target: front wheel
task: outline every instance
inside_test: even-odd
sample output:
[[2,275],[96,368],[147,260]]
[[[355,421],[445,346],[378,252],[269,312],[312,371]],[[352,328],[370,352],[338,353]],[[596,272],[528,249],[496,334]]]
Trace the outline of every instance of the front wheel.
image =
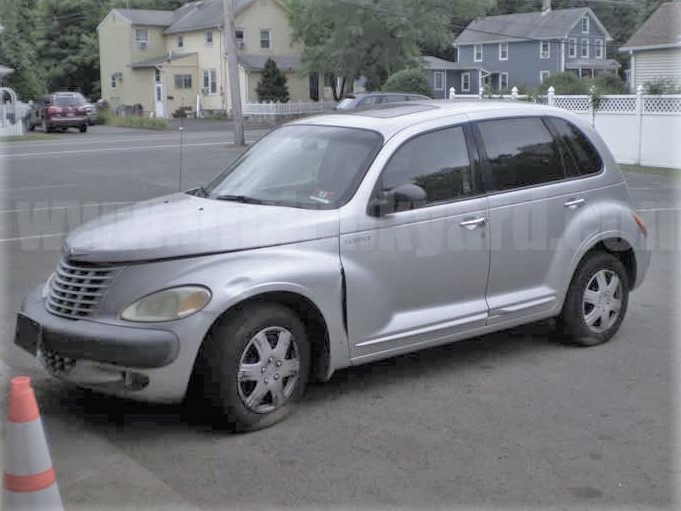
[[80,134],[81,133],[85,133],[87,130],[87,125],[83,125],[79,127]]
[[226,421],[226,426],[235,431],[249,431],[263,428],[278,422],[290,414],[295,403],[302,395],[306,385],[309,369],[310,351],[305,329],[299,318],[287,307],[277,304],[259,304],[244,308],[215,325],[206,340],[198,363],[201,367],[203,392]]
[[597,252],[580,263],[570,285],[563,310],[558,322],[559,328],[565,336],[567,342],[583,346],[594,346],[608,341],[619,329],[627,310],[629,291],[627,271],[621,261],[609,253]]

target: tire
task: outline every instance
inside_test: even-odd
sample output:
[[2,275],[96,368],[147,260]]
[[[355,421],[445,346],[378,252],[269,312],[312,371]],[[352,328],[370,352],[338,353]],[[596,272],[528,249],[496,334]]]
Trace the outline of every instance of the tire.
[[83,125],[79,127],[80,134],[81,133],[85,133],[87,130],[88,126],[87,125]]
[[563,310],[557,321],[557,327],[562,336],[562,340],[567,343],[585,347],[598,345],[607,342],[619,329],[627,311],[629,292],[629,279],[626,269],[619,259],[606,252],[596,252],[581,262],[574,275],[567,294]]
[[29,123],[28,126],[28,131],[32,131],[31,132],[35,130],[35,125]]
[[[305,329],[298,316],[286,307],[275,303],[263,303],[249,306],[228,316],[214,325],[206,338],[200,351],[195,372],[199,374],[193,383],[199,386],[191,394],[201,391],[217,413],[217,422],[235,432],[251,431],[270,426],[282,420],[290,414],[295,404],[304,393],[309,373],[310,349]],[[283,355],[277,349],[280,343],[285,343],[290,334],[289,347]],[[241,371],[248,366],[248,372]]]

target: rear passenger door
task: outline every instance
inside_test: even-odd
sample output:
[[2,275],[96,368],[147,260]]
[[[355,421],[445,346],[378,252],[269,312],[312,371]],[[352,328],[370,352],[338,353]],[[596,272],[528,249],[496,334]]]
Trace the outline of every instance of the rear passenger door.
[[513,322],[520,323],[548,316],[560,310],[565,289],[565,272],[579,248],[598,228],[597,215],[589,203],[589,184],[578,176],[568,175],[564,161],[568,155],[562,142],[554,136],[555,130],[547,119],[536,116],[490,120],[475,123],[476,136],[483,161],[485,187],[489,197],[490,267],[486,296],[490,311],[489,324]]

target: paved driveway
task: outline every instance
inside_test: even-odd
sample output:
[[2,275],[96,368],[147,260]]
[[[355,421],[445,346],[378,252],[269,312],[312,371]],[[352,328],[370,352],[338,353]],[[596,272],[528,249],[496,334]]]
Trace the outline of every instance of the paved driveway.
[[240,436],[214,431],[192,408],[139,404],[93,394],[46,378],[29,359],[7,347],[13,336],[15,311],[26,292],[53,271],[64,232],[95,214],[178,189],[182,164],[182,187],[206,181],[241,152],[225,144],[232,136],[216,131],[187,131],[181,152],[177,133],[140,133],[96,127],[84,136],[75,133],[50,142],[11,144],[4,147],[0,241],[4,271],[0,331],[4,340],[4,358],[22,369],[1,366],[3,387],[0,399],[4,411],[8,376],[19,371],[33,375],[65,503],[72,509],[141,509],[151,507],[184,509],[457,508],[629,509],[672,508],[674,465],[678,445],[673,435],[675,336],[679,329],[672,324],[679,311],[678,269],[681,252],[681,181],[666,176],[627,174],[633,196],[651,230],[654,257],[647,282],[632,295],[629,313],[618,336],[611,343],[591,349],[566,348],[547,338],[546,325],[534,325],[339,372],[327,384],[313,384],[294,417],[268,430]]

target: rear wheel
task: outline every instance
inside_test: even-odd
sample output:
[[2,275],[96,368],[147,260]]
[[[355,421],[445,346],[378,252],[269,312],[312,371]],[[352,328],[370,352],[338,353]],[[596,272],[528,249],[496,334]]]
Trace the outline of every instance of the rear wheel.
[[82,133],[85,133],[87,130],[87,125],[83,125],[79,127],[79,131]]
[[303,394],[308,377],[310,354],[309,346],[304,326],[296,315],[290,309],[278,304],[256,304],[230,315],[223,321],[215,325],[204,342],[197,369],[203,373],[201,377],[204,394],[221,416],[221,421],[234,431],[249,431],[263,428],[280,421],[290,414],[295,403]]
[[582,346],[593,346],[606,342],[617,332],[626,313],[629,293],[628,276],[625,268],[621,261],[609,253],[597,252],[586,259],[580,264],[573,277],[562,313],[558,321],[558,326],[564,335],[564,341]]

